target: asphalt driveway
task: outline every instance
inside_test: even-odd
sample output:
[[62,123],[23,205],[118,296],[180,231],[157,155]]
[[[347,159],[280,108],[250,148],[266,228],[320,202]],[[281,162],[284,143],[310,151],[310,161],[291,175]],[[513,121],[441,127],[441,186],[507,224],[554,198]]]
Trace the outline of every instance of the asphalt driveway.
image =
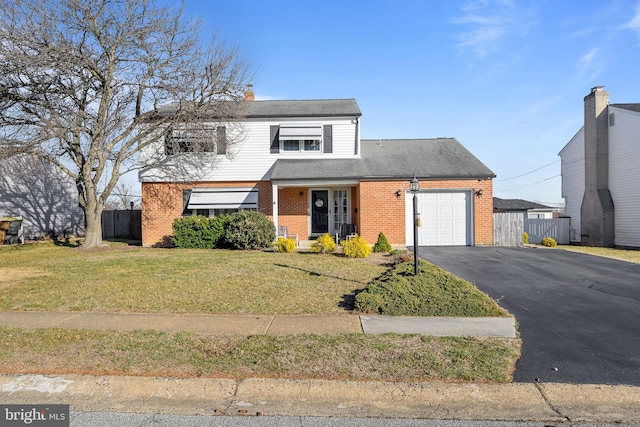
[[626,384],[640,386],[640,265],[557,249],[536,248],[464,247],[419,247],[419,256],[474,284],[494,299],[517,318],[523,343],[522,355],[516,366],[514,380],[518,382],[553,382],[587,384]]

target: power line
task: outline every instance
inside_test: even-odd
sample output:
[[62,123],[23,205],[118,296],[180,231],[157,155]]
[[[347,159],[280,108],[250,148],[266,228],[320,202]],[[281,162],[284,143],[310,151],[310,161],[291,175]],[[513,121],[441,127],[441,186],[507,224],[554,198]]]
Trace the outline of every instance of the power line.
[[496,182],[501,182],[510,180],[522,177],[538,171],[561,161],[559,159],[533,170],[520,175],[503,179],[493,181]]
[[517,190],[534,185],[553,179],[561,176],[561,174],[557,174],[557,175],[552,176],[536,182],[522,186],[519,187],[506,190],[501,190],[499,191],[506,192]]

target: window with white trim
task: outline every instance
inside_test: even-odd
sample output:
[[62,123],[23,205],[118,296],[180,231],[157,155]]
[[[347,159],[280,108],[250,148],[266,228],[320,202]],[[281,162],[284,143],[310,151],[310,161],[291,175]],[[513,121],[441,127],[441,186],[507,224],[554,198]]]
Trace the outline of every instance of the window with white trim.
[[212,126],[201,124],[191,126],[177,126],[168,130],[165,139],[165,154],[170,155],[188,152],[226,154],[227,143],[225,126]]

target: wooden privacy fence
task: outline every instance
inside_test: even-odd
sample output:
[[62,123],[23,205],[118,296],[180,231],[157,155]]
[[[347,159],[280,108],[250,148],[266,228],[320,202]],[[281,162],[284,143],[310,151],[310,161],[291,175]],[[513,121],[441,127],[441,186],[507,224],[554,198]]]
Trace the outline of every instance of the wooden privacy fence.
[[523,246],[524,218],[524,214],[517,212],[509,212],[505,213],[493,213],[493,238],[494,246]]
[[570,244],[570,218],[566,217],[567,218],[541,219],[525,219],[525,228],[528,234],[528,242],[532,244],[539,244],[544,237],[551,237],[559,244]]
[[103,239],[116,239],[137,240],[141,240],[141,210],[106,210],[102,212],[102,235]]
[[493,224],[494,246],[521,246],[524,244],[523,233],[526,231],[528,235],[528,243],[535,244],[539,244],[544,237],[551,237],[559,244],[569,244],[570,218],[538,219],[525,219],[524,213],[518,212],[508,212],[506,213],[493,213]]

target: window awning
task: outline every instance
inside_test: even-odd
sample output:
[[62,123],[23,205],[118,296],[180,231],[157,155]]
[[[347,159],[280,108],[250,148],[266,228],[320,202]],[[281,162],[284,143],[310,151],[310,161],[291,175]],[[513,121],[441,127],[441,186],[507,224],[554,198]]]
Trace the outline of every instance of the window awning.
[[321,125],[312,124],[308,125],[297,124],[295,125],[281,125],[279,131],[279,140],[322,140],[322,129]]
[[258,209],[258,189],[255,187],[226,187],[222,188],[206,187],[193,188],[187,205],[187,209]]

